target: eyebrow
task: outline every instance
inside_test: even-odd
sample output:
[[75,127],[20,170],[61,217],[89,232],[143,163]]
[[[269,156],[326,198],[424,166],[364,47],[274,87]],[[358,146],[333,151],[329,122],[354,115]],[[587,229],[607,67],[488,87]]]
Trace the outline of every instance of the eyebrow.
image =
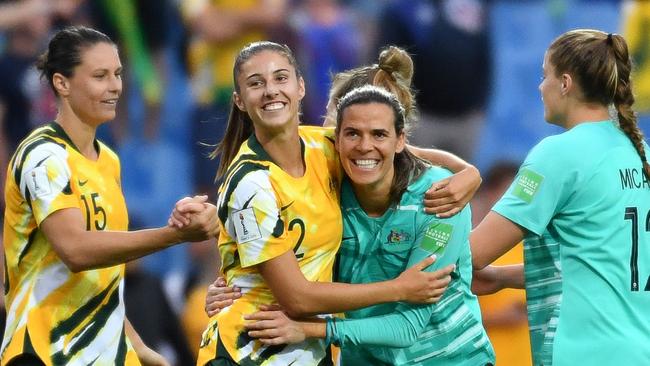
[[[110,72],[110,69],[106,68],[98,68],[93,70],[92,69],[92,73],[99,72]],[[121,66],[114,70],[118,72],[123,70],[123,67]]]
[[[383,132],[388,133],[389,131],[388,129],[378,128],[376,129],[371,129],[370,132],[372,133]],[[341,130],[344,131],[359,131],[362,129],[354,127],[346,126],[346,127]]]
[[[250,75],[245,79],[248,80],[257,77],[261,77],[261,73],[255,73]],[[290,70],[288,69],[282,68],[284,69],[278,69],[274,71],[273,70],[273,74],[275,74],[283,72],[290,72]]]

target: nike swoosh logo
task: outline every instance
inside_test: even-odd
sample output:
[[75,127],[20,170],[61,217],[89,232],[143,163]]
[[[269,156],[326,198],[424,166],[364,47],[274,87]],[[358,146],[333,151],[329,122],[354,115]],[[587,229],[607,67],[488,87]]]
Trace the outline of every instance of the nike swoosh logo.
[[293,200],[292,202],[285,206],[281,207],[281,211],[283,211],[290,207],[294,202]]
[[80,186],[84,186],[88,181],[88,179],[87,179],[83,181],[82,180],[78,180],[79,187]]

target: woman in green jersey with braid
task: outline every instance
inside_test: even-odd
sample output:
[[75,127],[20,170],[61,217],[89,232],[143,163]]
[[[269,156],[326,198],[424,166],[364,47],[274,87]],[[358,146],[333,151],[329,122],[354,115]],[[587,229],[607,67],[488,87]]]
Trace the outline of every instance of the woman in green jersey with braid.
[[[593,30],[572,30],[558,37],[547,50],[543,65],[544,78],[540,85],[546,121],[566,128],[564,133],[546,138],[531,150],[510,188],[471,235],[474,267],[480,270],[524,239],[525,266],[489,267],[476,273],[475,288],[478,292],[490,292],[505,287],[526,287],[534,365],[647,365],[650,360],[650,169],[647,160],[647,148],[632,108],[634,101],[630,76],[631,62],[623,36]],[[617,118],[610,117],[610,111],[616,112]]]

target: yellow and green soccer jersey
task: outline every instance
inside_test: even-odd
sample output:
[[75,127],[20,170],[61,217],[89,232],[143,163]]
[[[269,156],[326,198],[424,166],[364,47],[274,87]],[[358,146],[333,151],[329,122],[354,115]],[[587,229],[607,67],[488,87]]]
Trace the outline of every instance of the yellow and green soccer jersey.
[[127,212],[120,185],[120,167],[117,155],[100,142],[94,142],[99,155],[98,161],[91,161],[82,156],[59,125],[53,122],[34,131],[21,144],[8,166],[5,195],[6,205],[3,236],[5,259],[5,288],[7,319],[0,357],[0,364],[5,365],[18,355],[26,353],[36,355],[47,365],[139,365],[137,358],[125,336],[124,325],[123,281],[124,265],[72,273],[57,255],[39,227],[49,215],[61,209],[79,208],[85,220],[85,229],[90,231],[107,230],[126,230],[128,225]]
[[271,291],[256,268],[257,264],[267,261],[289,251],[294,252],[300,268],[308,281],[330,282],[336,253],[340,244],[342,232],[342,222],[339,204],[340,167],[333,143],[333,130],[316,127],[300,127],[301,146],[306,169],[301,178],[292,177],[275,164],[253,136],[243,144],[228,171],[219,192],[218,209],[221,231],[218,245],[222,260],[222,271],[229,285],[241,287],[243,296],[212,319],[203,337],[197,365],[203,365],[218,357],[232,360],[241,365],[322,365],[331,364],[328,348],[323,340],[308,340],[299,344],[268,347],[249,337],[243,327],[243,316],[257,311],[260,306],[276,302]]

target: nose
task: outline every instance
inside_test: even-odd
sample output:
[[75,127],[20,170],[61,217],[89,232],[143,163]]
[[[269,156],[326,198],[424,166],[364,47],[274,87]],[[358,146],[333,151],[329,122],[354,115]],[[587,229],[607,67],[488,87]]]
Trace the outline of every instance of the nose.
[[121,94],[122,90],[122,78],[115,75],[112,75],[110,79],[109,90],[112,92],[116,92],[117,94]]
[[361,136],[358,141],[357,148],[358,152],[368,152],[372,150],[373,146],[371,138],[367,136]]
[[265,92],[265,96],[269,97],[273,97],[279,94],[279,92],[277,87],[278,86],[273,83],[267,83],[266,85]]

